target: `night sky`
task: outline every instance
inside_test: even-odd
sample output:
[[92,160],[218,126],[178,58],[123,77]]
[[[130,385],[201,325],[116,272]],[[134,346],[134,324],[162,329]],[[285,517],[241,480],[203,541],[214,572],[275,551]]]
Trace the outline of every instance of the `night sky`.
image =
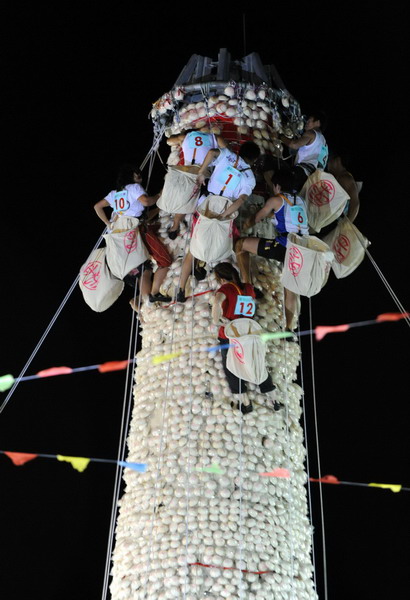
[[[3,14],[2,55],[4,152],[3,173],[1,357],[0,374],[19,374],[103,230],[92,206],[114,188],[117,169],[125,161],[141,162],[151,146],[152,130],[148,116],[152,102],[171,88],[192,53],[217,58],[219,48],[226,46],[236,60],[244,55],[242,10],[232,3],[199,10],[188,7],[142,8],[136,3],[118,3],[105,10],[100,3],[55,3],[48,9],[17,4]],[[311,108],[323,108],[329,116],[328,141],[349,152],[351,172],[364,183],[357,226],[371,241],[370,253],[408,311],[408,100],[405,93],[409,52],[405,14],[393,3],[376,12],[374,3],[362,2],[360,13],[340,5],[338,18],[324,14],[323,3],[303,10],[276,8],[246,10],[246,53],[258,52],[264,64],[273,64],[305,113]],[[18,468],[5,456],[0,456],[2,573],[0,591],[4,600],[38,599],[98,600],[101,596],[115,472],[114,465],[91,463],[83,474],[56,460],[38,459]],[[345,481],[410,484],[408,422],[408,329],[404,321],[331,334],[314,346],[317,411],[322,474],[332,474]],[[372,600],[409,596],[409,493],[377,489],[323,485],[329,599]],[[93,372],[20,384],[0,418],[0,450],[116,459],[125,382],[125,371],[103,375]],[[77,287],[26,374],[57,365],[76,367],[127,358],[131,319],[128,290],[103,314],[91,312]],[[322,293],[312,298],[313,325],[338,324],[370,319],[397,308],[368,258],[355,272],[343,281],[331,276]],[[311,476],[317,476],[309,338],[302,343]],[[319,594],[323,598],[320,508],[316,487],[312,487]],[[150,185],[151,194],[160,190],[163,172],[158,166]],[[303,299],[301,329],[309,329],[309,302]],[[166,144],[159,150],[166,159]]]

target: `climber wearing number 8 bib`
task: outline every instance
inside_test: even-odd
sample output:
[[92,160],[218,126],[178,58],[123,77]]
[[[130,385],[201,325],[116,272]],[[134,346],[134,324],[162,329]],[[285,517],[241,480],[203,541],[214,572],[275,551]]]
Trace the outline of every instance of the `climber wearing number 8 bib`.
[[[241,237],[235,245],[235,249],[242,279],[247,282],[251,282],[250,269],[250,254],[255,254],[262,257],[283,262],[286,251],[288,233],[294,232],[300,235],[308,235],[308,228],[307,215],[304,201],[298,196],[287,192],[293,189],[292,175],[289,171],[279,170],[272,177],[272,182],[275,195],[267,200],[263,208],[243,224],[242,230],[248,229],[265,218],[271,216],[278,236],[272,239],[249,237]],[[286,313],[287,329],[290,330],[294,317],[297,299],[295,294],[285,289],[286,303]]]
[[[230,263],[224,262],[217,264],[213,269],[217,279],[222,285],[217,289],[212,309],[212,316],[214,324],[219,325],[218,338],[220,345],[225,345],[229,342],[225,332],[225,325],[234,320],[244,318],[252,318],[255,313],[255,290],[251,284],[241,282],[238,272]],[[222,348],[221,352],[223,367],[231,393],[237,395],[239,401],[237,407],[245,414],[252,411],[252,404],[246,394],[247,390],[245,381],[239,378],[227,368],[227,360],[228,348]],[[282,406],[279,402],[275,401],[273,393],[276,387],[273,383],[269,373],[266,380],[259,384],[261,394],[267,394],[274,410],[279,410]]]

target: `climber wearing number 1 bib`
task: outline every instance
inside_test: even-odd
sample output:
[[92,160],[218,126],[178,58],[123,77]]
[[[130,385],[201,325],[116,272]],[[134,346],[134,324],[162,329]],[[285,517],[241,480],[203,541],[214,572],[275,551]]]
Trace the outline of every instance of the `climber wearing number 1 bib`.
[[[259,147],[254,142],[245,142],[240,148],[237,154],[228,149],[213,149],[209,151],[198,173],[197,181],[198,185],[204,184],[205,172],[208,166],[213,166],[214,170],[208,183],[208,189],[209,195],[207,201],[215,196],[225,204],[226,208],[216,216],[219,221],[226,221],[234,218],[234,214],[252,193],[256,183],[255,177],[252,171],[252,166],[260,155]],[[177,302],[185,302],[185,286],[191,271],[192,255],[188,250],[184,260],[181,273],[180,288],[177,294]],[[198,227],[194,230],[193,237],[196,236],[196,244],[199,239],[204,246],[210,242],[199,234]],[[217,262],[226,258],[226,254],[212,257],[211,262]],[[205,200],[205,196],[198,201]]]

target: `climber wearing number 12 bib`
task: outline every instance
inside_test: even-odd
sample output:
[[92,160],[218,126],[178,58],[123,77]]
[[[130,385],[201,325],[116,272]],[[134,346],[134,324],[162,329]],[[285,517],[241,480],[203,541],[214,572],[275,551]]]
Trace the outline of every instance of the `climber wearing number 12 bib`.
[[[226,345],[228,341],[224,325],[237,318],[252,318],[255,313],[255,290],[251,284],[241,282],[238,272],[230,263],[223,262],[214,266],[214,272],[218,281],[222,284],[216,292],[212,310],[212,316],[214,324],[220,325],[218,332],[218,338],[220,345]],[[221,352],[223,367],[232,394],[238,395],[240,401],[237,406],[245,414],[252,411],[252,404],[246,395],[247,389],[245,381],[240,379],[227,368],[227,360],[228,348],[222,348]],[[273,383],[270,374],[259,386],[262,394],[267,394],[274,409],[279,410],[282,406],[279,402],[275,401],[273,393],[276,387]]]

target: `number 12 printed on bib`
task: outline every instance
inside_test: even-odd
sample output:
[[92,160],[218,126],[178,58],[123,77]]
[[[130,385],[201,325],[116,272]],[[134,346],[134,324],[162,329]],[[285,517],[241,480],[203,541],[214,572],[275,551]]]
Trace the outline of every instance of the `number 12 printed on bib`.
[[250,296],[238,295],[236,304],[234,312],[235,315],[239,315],[247,317],[252,317],[255,313],[256,307],[255,300]]

